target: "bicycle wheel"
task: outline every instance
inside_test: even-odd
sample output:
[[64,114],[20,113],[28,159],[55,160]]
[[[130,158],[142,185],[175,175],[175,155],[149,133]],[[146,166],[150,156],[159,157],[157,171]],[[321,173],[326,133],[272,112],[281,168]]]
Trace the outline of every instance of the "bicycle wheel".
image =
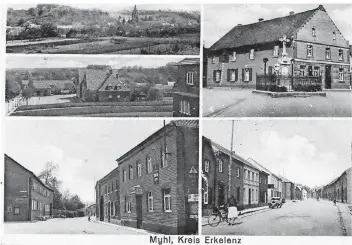
[[213,227],[217,226],[221,221],[220,215],[215,213],[214,214],[210,214],[208,217],[208,224]]

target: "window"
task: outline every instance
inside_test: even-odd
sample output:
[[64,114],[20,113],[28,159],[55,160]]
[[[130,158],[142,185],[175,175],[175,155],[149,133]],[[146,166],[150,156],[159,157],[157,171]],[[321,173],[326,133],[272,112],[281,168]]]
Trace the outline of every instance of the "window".
[[308,76],[313,76],[313,67],[312,66],[308,66]]
[[204,167],[204,172],[207,173],[209,172],[209,164],[210,164],[209,160],[205,160]]
[[232,56],[231,62],[232,61],[236,61],[236,51],[233,51]]
[[238,80],[238,69],[228,69],[227,72],[227,78],[228,82],[234,82]]
[[125,210],[127,213],[131,213],[132,208],[132,204],[131,197],[129,196],[125,196]]
[[319,76],[320,72],[320,67],[314,67],[313,74],[313,76]]
[[262,182],[262,178],[263,177],[259,176],[259,181],[260,185]]
[[215,62],[215,56],[213,56],[212,59],[212,64],[216,63]]
[[300,65],[300,74],[301,76],[305,76],[305,65]]
[[312,36],[315,37],[316,37],[316,30],[314,26],[312,29]]
[[132,165],[129,165],[129,180],[133,179],[133,169]]
[[228,54],[224,54],[219,57],[219,62],[224,63],[228,63],[229,61],[229,55]]
[[20,208],[18,207],[14,207],[13,210],[13,214],[15,215],[19,215],[20,213]]
[[248,173],[247,178],[248,179],[250,179],[250,171],[247,170],[247,175]]
[[336,33],[337,32],[333,31],[333,40],[336,40]]
[[116,192],[118,189],[118,180],[115,180],[115,186],[116,190],[115,188]]
[[108,186],[106,184],[104,187],[105,193],[103,194],[107,195],[108,193]]
[[123,170],[123,182],[125,182],[127,178],[126,170]]
[[245,68],[243,69],[242,70],[242,79],[245,83],[246,82],[252,81],[252,68]]
[[115,202],[110,202],[111,216],[115,216],[114,203]]
[[339,68],[339,81],[342,82],[344,81],[344,72],[343,68]]
[[250,59],[254,59],[254,49],[251,49],[250,52],[249,57]]
[[193,82],[194,76],[194,72],[187,72],[186,77],[186,83],[189,85],[194,85],[194,80]]
[[221,70],[214,70],[213,78],[214,82],[220,82],[221,80]]
[[147,202],[148,206],[148,210],[149,212],[153,212],[154,210],[154,204],[152,192],[148,191],[147,193],[147,197],[148,203]]
[[279,47],[277,44],[275,47],[274,45],[273,56],[274,57],[278,57],[279,53]]
[[344,59],[343,56],[343,50],[341,49],[339,49],[339,60],[343,60]]
[[240,175],[240,168],[238,166],[236,169],[237,176],[239,179]]
[[331,59],[331,50],[328,46],[328,48],[326,48],[325,55],[326,59]]
[[209,194],[209,189],[208,191],[209,187],[208,189],[208,183],[206,183],[204,188],[203,197],[203,204],[208,204]]
[[162,155],[161,160],[161,165],[162,167],[166,167],[168,164],[167,159],[168,161],[167,156],[168,156],[167,153],[167,148],[165,148],[165,151],[163,147],[161,147],[161,157]]
[[149,155],[147,158],[147,173],[151,173],[152,171],[152,163],[151,158]]
[[313,57],[313,48],[312,44],[308,44],[307,47],[307,57]]
[[192,115],[191,114],[190,102],[189,101],[181,100],[180,99],[179,111],[180,113],[188,115]]
[[137,175],[138,177],[141,176],[141,170],[142,172],[141,168],[141,164],[138,160],[137,163]]
[[219,172],[223,172],[223,162],[220,158],[218,161]]
[[169,188],[162,190],[163,198],[163,202],[164,202],[163,204],[164,212],[171,212],[171,189]]

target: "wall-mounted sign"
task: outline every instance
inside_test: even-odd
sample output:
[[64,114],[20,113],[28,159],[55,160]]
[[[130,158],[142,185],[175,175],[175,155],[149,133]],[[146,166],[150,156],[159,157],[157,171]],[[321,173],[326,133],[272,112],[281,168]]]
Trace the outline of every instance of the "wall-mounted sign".
[[199,194],[188,194],[188,202],[198,202],[199,196]]
[[157,165],[153,165],[153,178],[154,184],[159,184],[159,165],[155,164]]
[[198,173],[195,167],[193,166],[192,166],[189,172],[191,174],[197,174]]
[[143,190],[141,186],[137,185],[139,186],[133,186],[131,189],[131,194],[142,195],[143,194]]

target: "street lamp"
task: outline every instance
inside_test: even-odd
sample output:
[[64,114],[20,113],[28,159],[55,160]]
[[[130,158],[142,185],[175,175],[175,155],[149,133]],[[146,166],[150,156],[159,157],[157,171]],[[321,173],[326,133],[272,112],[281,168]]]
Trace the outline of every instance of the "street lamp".
[[264,66],[264,76],[265,90],[267,90],[266,77],[266,63],[268,62],[268,58],[263,58]]

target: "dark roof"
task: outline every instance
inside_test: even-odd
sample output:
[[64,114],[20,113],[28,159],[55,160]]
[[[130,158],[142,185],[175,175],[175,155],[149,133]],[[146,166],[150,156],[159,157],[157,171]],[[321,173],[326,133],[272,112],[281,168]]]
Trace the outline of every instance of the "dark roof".
[[6,154],[5,153],[5,157],[9,158],[10,159],[22,168],[28,172],[40,183],[46,188],[54,192],[54,190],[47,185],[42,182],[33,172],[26,168],[15,160]]
[[[245,159],[233,152],[232,153],[232,157],[237,160],[255,169],[260,171],[260,169],[259,169],[251,163]],[[220,151],[229,156],[231,155],[231,151],[222,146],[218,144],[213,141],[211,141],[212,143],[213,148],[214,148]]]
[[198,58],[186,58],[180,61],[175,64],[177,66],[185,65],[189,65],[200,64],[200,59]]
[[164,126],[148,137],[140,143],[131,149],[126,153],[117,159],[118,165],[120,166],[123,160],[134,152],[140,148],[148,142],[153,138],[160,134],[162,132],[168,129],[168,128],[179,127],[198,128],[199,126],[198,120],[174,120]]
[[282,182],[293,183],[293,182],[284,177],[280,175],[279,176],[282,180]]
[[[107,85],[108,86],[112,86],[113,88],[112,92],[113,91],[132,91],[126,85],[125,83],[115,77],[114,74],[111,74],[105,81],[101,86],[102,87],[98,90],[101,91],[108,91],[110,90],[106,90]],[[116,87],[114,86],[120,86],[121,88],[117,90],[113,89]]]
[[300,28],[315,11],[320,10],[325,11],[324,7],[321,4],[319,7],[314,9],[299,13],[294,14],[287,16],[276,18],[270,20],[262,21],[250,24],[237,26],[232,29],[214,44],[209,49],[213,51],[229,48],[236,48],[244,46],[257,44],[262,43],[268,43],[277,41],[285,35],[289,38],[296,33],[297,29]]
[[250,157],[246,160],[248,161],[255,165],[257,165],[260,170],[268,175],[272,174],[271,171],[266,168],[253,159],[253,158]]
[[107,177],[108,177],[115,171],[119,172],[117,171],[119,171],[117,167],[112,170],[107,174],[99,180],[98,180],[96,184],[97,184],[104,181]]

